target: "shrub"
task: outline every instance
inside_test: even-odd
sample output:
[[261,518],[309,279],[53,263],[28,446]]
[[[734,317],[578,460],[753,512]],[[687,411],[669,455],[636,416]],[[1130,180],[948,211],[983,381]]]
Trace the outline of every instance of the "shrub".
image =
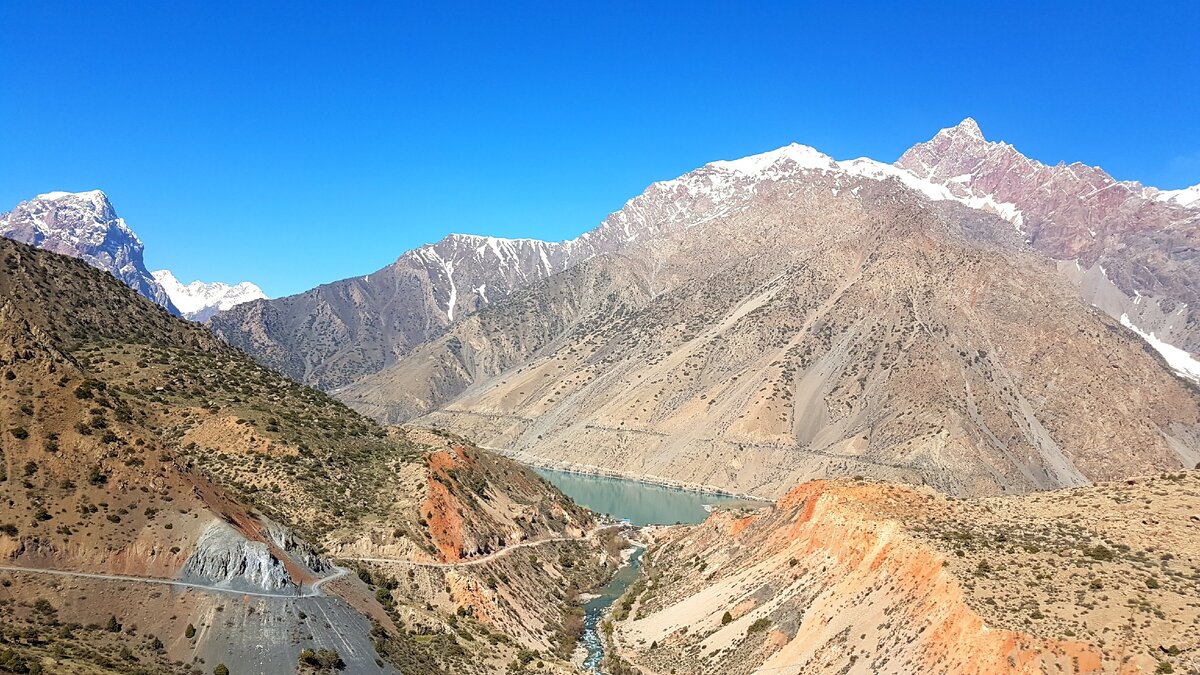
[[106,484],[108,481],[108,475],[103,472],[98,466],[92,466],[89,471],[88,482],[93,485],[98,486]]
[[733,617],[729,611],[725,611],[721,619],[721,625],[727,625],[733,621]]
[[121,631],[121,625],[115,616],[116,615],[111,616],[106,625],[104,629],[110,632],[117,633]]
[[25,428],[21,427],[17,427],[10,429],[10,434],[15,438],[19,440],[23,440],[28,438],[29,434]]
[[764,631],[772,624],[768,618],[764,617],[753,622],[747,630],[748,634],[752,634]]
[[213,675],[230,675],[230,671],[226,665],[221,663],[215,667],[213,671]]
[[306,665],[323,670],[343,669],[345,664],[336,650],[328,649],[323,649],[314,650],[306,648],[300,652],[299,660],[302,665]]
[[191,639],[195,636],[196,632],[195,626],[189,623],[185,630],[185,638]]

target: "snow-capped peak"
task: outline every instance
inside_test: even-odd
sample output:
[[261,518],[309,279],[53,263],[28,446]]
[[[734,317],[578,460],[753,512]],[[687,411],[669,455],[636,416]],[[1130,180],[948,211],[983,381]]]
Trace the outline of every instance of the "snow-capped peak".
[[258,286],[250,282],[241,282],[235,285],[231,285],[221,282],[212,282],[194,281],[184,285],[168,270],[159,270],[152,272],[153,277],[164,289],[185,318],[195,321],[203,322],[219,311],[225,311],[239,304],[267,297]]
[[87,201],[108,203],[108,199],[105,193],[100,190],[93,190],[79,192],[53,191],[37,195],[34,199],[41,200],[59,200],[73,198]]
[[967,117],[955,126],[941,129],[936,136],[950,136],[970,139],[980,141],[986,141],[978,124],[972,117]]
[[1193,207],[1200,208],[1200,183],[1191,187],[1175,190],[1158,191],[1153,195],[1154,200],[1176,204],[1186,207]]
[[51,191],[22,202],[7,214],[0,214],[0,235],[60,254],[78,258],[97,268],[108,271],[144,296],[172,312],[177,312],[168,296],[145,268],[143,257],[143,244],[123,219],[119,217],[103,191],[93,190],[82,192]]
[[835,170],[836,164],[832,158],[809,146],[793,143],[777,149],[733,160],[721,160],[712,162],[706,166],[747,176],[759,175],[768,169],[784,161],[791,161],[802,169]]

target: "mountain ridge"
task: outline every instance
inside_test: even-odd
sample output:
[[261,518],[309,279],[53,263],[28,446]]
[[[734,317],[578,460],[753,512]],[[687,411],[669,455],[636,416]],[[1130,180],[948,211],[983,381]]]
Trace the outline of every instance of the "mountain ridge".
[[268,298],[260,288],[251,282],[245,281],[232,285],[219,281],[215,282],[193,281],[187,284],[180,282],[170,270],[163,269],[151,272],[152,276],[163,288],[183,317],[193,321],[203,323],[216,313],[250,301]]
[[[504,297],[517,288],[602,254],[620,252],[650,238],[684,230],[704,220],[738,208],[760,181],[778,179],[782,165],[805,171],[843,172],[877,180],[896,179],[935,201],[956,201],[1003,217],[1023,232],[1025,213],[1002,194],[967,188],[963,174],[922,176],[903,164],[912,164],[913,149],[893,165],[866,158],[837,161],[810,147],[795,143],[742,159],[714,161],[674,179],[656,181],[589,232],[561,242],[454,234],[404,253],[396,262],[368,275],[341,280],[258,306],[250,305],[215,316],[213,327],[222,337],[302,381],[335,391],[398,361],[415,348],[443,334],[454,320]],[[1154,333],[1163,343],[1195,352],[1200,346],[1192,346],[1191,311],[1167,300],[1142,303],[1128,286],[1089,276],[1079,289],[1084,296],[1115,318],[1127,313],[1141,333]],[[933,139],[949,138],[976,144],[988,144],[975,120],[971,118],[939,132]],[[1172,209],[1182,207],[1145,197],[1147,201]],[[1146,196],[1159,191],[1138,186]]]

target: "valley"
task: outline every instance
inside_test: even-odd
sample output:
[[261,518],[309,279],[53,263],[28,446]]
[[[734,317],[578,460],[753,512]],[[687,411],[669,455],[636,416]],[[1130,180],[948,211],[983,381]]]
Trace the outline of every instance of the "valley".
[[6,619],[0,626],[0,663],[11,672],[211,672],[220,664],[239,672],[287,673],[344,669],[354,672],[490,673],[532,653],[546,667],[566,672],[580,624],[580,596],[614,571],[622,539],[531,471],[443,432],[381,428],[319,392],[295,384],[217,341],[202,327],[170,315],[112,277],[77,260],[0,239],[0,371],[0,426],[3,430],[0,517],[0,598]]
[[888,164],[865,158],[839,161],[801,144],[708,165],[649,187],[593,230],[561,243],[457,234],[410,251],[379,271],[271,300],[254,284],[180,283],[169,270],[147,271],[140,241],[101,192],[41,194],[0,219],[0,551],[0,670],[17,673],[601,673],[623,675],[759,673],[1163,673],[1199,671],[1200,402],[1191,283],[1200,206],[1180,194],[1115,180],[1094,167],[1040,164],[985,136],[969,117]]

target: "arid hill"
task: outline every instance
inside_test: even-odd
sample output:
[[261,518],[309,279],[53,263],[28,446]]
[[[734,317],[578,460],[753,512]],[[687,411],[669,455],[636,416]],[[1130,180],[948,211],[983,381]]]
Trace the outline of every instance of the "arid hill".
[[608,638],[625,664],[660,673],[1141,673],[1193,672],[1200,664],[1200,552],[1199,473],[1193,471],[1031,495],[965,500],[948,499],[932,491],[858,481],[813,482],[793,489],[773,507],[757,511],[718,511],[700,526],[662,528],[647,551],[644,577],[621,602]]
[[[552,664],[574,637],[566,623],[577,592],[603,577],[594,553],[601,540],[578,539],[592,529],[591,517],[530,471],[452,437],[387,431],[322,393],[294,383],[218,340],[204,328],[171,316],[117,280],[79,261],[0,238],[0,514],[0,601],[9,620],[0,631],[0,659],[50,666],[53,672],[176,672],[263,657],[265,672],[294,672],[302,649],[335,648],[359,672],[489,672],[524,649],[540,649]],[[513,594],[515,599],[478,616],[458,587]],[[545,539],[555,542],[460,570],[452,563],[488,557],[509,545]],[[360,558],[389,560],[404,576],[372,575]],[[340,576],[332,557],[363,568],[359,575]],[[497,565],[511,568],[504,581],[488,587]],[[329,613],[318,626],[304,618],[315,612]],[[268,655],[253,650],[263,642],[275,645]],[[545,572],[535,583],[534,565]]]

